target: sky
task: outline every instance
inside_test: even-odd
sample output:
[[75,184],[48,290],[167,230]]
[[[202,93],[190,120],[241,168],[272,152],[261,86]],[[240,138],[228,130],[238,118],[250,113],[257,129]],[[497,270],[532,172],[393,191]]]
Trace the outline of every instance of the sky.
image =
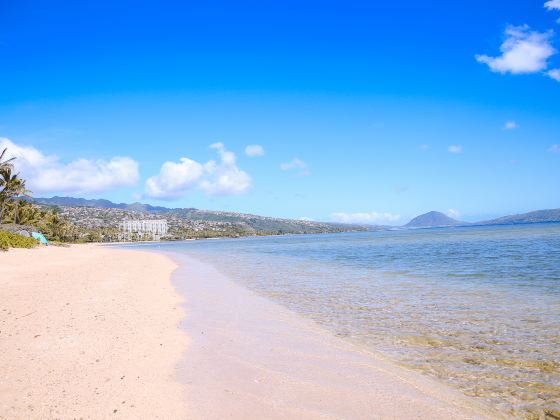
[[17,157],[16,167],[36,197],[59,195],[182,207],[245,212],[278,217],[379,224],[402,224],[419,214],[435,209],[462,220],[473,221],[531,210],[560,207],[560,0],[511,1],[475,0],[464,2],[403,0],[398,2],[344,1],[100,1],[95,2],[0,0],[0,147]]

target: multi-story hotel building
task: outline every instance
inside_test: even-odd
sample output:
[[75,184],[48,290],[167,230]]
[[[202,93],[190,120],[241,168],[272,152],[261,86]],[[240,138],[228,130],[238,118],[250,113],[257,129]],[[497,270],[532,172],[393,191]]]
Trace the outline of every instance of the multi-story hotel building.
[[123,235],[123,239],[132,239],[135,234],[138,237],[150,236],[154,240],[160,240],[161,237],[166,235],[168,231],[167,220],[127,220],[119,223],[119,228]]

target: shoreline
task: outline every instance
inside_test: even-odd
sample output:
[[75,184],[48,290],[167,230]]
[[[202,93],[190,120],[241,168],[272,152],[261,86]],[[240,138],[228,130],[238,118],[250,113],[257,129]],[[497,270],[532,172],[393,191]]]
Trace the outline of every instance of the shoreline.
[[170,276],[177,266],[165,256],[137,250],[124,250],[93,245],[76,245],[69,247],[49,247],[26,250],[12,249],[0,255],[0,419],[87,418],[185,418],[187,411],[183,385],[177,379],[176,364],[187,348],[188,336],[176,326],[184,316],[181,299],[170,282]]
[[221,274],[210,265],[177,253],[161,251],[153,251],[158,253],[162,252],[175,260],[179,267],[173,274],[173,283],[183,298],[188,315],[180,324],[191,338],[189,349],[180,365],[181,377],[186,384],[191,416],[196,419],[243,418],[304,418],[308,419],[341,418],[369,418],[468,419],[501,418],[500,414],[479,402],[470,399],[454,389],[411,370],[402,368],[383,356],[366,350],[336,336],[317,324],[249,290]]
[[252,292],[217,272],[213,267],[193,259],[168,252],[87,245],[65,248],[50,247],[31,250],[13,250],[0,254],[0,322],[0,418],[105,418],[111,416],[122,418],[307,418],[364,418],[477,419],[498,417],[493,411],[472,401],[445,385],[397,366],[382,356],[369,352],[333,335],[316,324]]

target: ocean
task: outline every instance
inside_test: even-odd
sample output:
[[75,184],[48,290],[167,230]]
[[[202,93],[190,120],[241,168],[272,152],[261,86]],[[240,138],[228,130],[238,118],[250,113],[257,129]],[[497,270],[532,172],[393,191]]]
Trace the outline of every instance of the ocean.
[[531,224],[527,225],[443,228],[315,235],[299,235],[192,241],[141,245],[137,246],[187,255],[210,264],[236,282],[320,324],[336,335],[389,357],[397,363],[443,381],[468,395],[490,404],[505,414],[528,418],[560,413],[560,224]]

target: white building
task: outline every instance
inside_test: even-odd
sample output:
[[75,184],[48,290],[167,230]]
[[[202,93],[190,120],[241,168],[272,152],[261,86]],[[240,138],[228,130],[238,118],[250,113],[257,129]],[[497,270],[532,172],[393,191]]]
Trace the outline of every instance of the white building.
[[141,238],[147,235],[151,237],[154,240],[160,240],[161,237],[166,235],[168,231],[167,221],[162,219],[163,220],[127,220],[119,223],[119,228],[123,235],[123,239],[131,239],[135,236]]

